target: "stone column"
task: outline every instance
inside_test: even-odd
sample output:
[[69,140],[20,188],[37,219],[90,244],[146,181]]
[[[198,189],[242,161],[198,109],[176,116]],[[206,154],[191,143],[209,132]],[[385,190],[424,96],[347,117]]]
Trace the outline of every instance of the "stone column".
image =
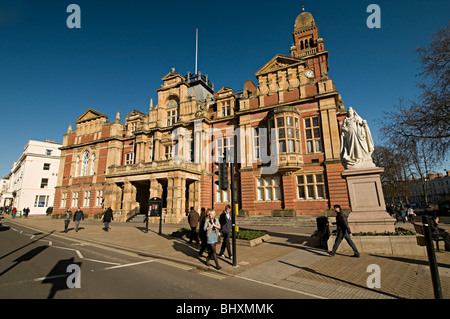
[[185,185],[185,179],[178,176],[173,177],[173,185],[172,190],[173,188],[172,207],[172,213],[173,217],[180,217],[184,216],[185,198],[185,188],[186,186],[183,187],[183,181]]
[[195,182],[191,182],[188,186],[188,200],[187,198],[189,209],[192,207],[198,211],[199,209],[197,204],[195,201]]
[[194,184],[194,201],[193,206],[198,208],[199,213],[201,208],[200,205],[200,181],[196,181],[192,184]]
[[168,217],[171,217],[173,214],[173,204],[174,188],[174,179],[172,176],[168,176],[167,193],[167,206],[166,210]]
[[180,186],[181,198],[180,209],[178,213],[179,216],[182,217],[186,216],[186,178],[182,177],[180,179]]
[[135,214],[139,212],[139,203],[136,202],[136,195],[137,191],[135,186],[129,181],[126,181],[124,185],[123,207],[122,212],[124,215],[128,217]]
[[156,197],[161,198],[162,196],[162,186],[155,178],[151,178],[150,181],[150,198]]

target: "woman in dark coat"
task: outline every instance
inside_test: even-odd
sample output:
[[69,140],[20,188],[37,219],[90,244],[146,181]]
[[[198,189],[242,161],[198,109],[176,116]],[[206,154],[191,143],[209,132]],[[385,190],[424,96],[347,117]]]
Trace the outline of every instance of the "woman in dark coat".
[[108,231],[110,229],[109,224],[113,220],[113,212],[111,208],[112,207],[108,207],[108,208],[104,213],[103,218],[104,226],[103,230]]

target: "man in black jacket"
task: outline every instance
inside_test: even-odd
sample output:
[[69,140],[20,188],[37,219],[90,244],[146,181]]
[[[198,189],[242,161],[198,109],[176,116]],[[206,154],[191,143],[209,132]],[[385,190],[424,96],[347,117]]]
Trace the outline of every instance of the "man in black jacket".
[[102,221],[103,219],[104,226],[103,230],[107,232],[109,231],[110,227],[109,228],[109,224],[113,219],[114,221],[113,214],[113,209],[112,211],[111,207],[108,207],[104,213],[103,216]]
[[337,233],[336,239],[333,247],[331,252],[328,253],[332,256],[334,256],[343,238],[345,238],[347,242],[354,251],[354,257],[361,257],[356,247],[351,238],[352,234],[349,227],[346,214],[341,211],[340,205],[334,205],[334,209],[337,215],[336,217]]
[[221,230],[223,235],[223,239],[222,244],[219,255],[220,257],[224,257],[224,254],[226,248],[229,256],[229,259],[233,258],[232,257],[229,238],[229,233],[232,229],[231,212],[231,207],[230,205],[226,205],[225,209],[222,213],[219,218],[219,221],[221,226]]
[[450,251],[450,236],[449,231],[445,229],[439,228],[439,219],[440,218],[435,215],[430,219],[430,224],[429,222],[431,233],[432,231],[432,236],[433,240],[437,240],[441,237],[443,238],[445,247],[445,251]]
[[73,216],[73,220],[75,223],[75,231],[78,232],[79,224],[81,220],[84,220],[84,214],[80,207],[79,206],[76,212],[75,212]]

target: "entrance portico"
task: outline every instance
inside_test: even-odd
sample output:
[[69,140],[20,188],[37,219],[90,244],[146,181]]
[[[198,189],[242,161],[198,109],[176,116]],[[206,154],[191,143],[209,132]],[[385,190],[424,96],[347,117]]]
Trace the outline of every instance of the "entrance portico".
[[[148,210],[148,202],[149,198],[158,197],[163,200],[163,217],[167,223],[178,223],[185,217],[190,207],[194,207],[199,211],[200,199],[200,176],[190,173],[182,171],[171,171],[169,172],[108,178],[104,201],[104,207],[111,207],[116,214],[120,212],[120,221],[126,221],[133,216],[139,214],[146,214]],[[157,217],[152,217],[156,222]]]

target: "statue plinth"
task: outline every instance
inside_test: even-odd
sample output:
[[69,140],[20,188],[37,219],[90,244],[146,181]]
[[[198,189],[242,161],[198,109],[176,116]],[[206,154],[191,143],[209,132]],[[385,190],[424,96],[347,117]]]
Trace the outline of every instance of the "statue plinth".
[[394,226],[395,220],[386,211],[380,175],[384,170],[384,168],[372,167],[347,169],[341,173],[346,180],[351,209],[351,212],[348,218],[348,222],[352,233],[367,232],[373,232],[380,233],[396,231]]

